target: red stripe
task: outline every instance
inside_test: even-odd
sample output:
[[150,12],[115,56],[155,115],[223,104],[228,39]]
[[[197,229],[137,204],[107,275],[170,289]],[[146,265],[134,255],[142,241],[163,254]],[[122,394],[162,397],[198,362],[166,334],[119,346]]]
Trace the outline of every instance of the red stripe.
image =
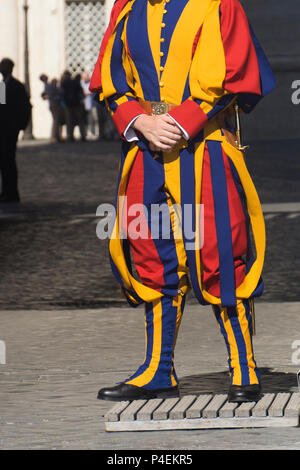
[[[161,288],[165,285],[164,278],[164,267],[158,253],[150,232],[146,217],[138,215],[129,216],[128,211],[133,204],[143,204],[144,194],[144,175],[143,152],[139,151],[131,169],[130,175],[126,191],[127,201],[127,206],[126,210],[127,222],[123,218],[123,227],[129,241],[135,267],[142,283],[147,286],[161,292]],[[148,239],[133,239],[130,235],[130,225],[137,216],[141,219],[141,223],[144,227],[139,232],[148,231]]]
[[198,31],[196,35],[193,43],[192,52],[192,59],[194,55],[198,44],[199,40],[202,30],[202,24]]
[[226,70],[226,76],[224,82],[224,88],[231,93],[237,93],[241,92],[250,93],[261,95],[260,72],[256,52],[251,36],[248,20],[245,13],[240,4],[237,0],[222,0],[220,8],[221,20],[221,32],[225,54]]
[[146,112],[140,105],[136,100],[132,100],[123,103],[118,106],[116,111],[113,117],[114,124],[115,124],[120,135],[122,136],[128,125],[136,116],[143,114],[147,114]]

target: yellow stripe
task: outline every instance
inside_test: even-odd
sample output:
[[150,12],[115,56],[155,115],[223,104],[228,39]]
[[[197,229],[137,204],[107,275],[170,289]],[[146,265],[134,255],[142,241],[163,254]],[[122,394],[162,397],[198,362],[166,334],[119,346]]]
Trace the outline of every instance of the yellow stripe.
[[192,97],[203,100],[202,108],[206,113],[214,106],[218,99],[222,97],[226,93],[223,88],[223,84],[226,73],[226,66],[224,49],[221,34],[219,12],[220,0],[216,1],[211,1],[204,20],[201,32],[201,36],[192,63],[190,73],[190,88]]
[[136,99],[139,99],[144,100],[144,96],[143,92],[139,75],[135,65],[129,56],[128,60],[132,69],[133,79],[131,85],[131,86],[134,91],[134,95]]
[[243,301],[239,300],[236,307],[241,330],[242,332],[246,347],[247,360],[249,368],[249,376],[250,384],[257,384],[258,380],[257,376],[254,370],[255,368],[251,338],[248,321],[246,315],[246,310]]
[[145,330],[145,351],[144,362],[145,364],[147,353],[148,341],[147,328],[147,324],[146,309],[145,310],[144,316]]
[[[259,382],[255,370],[256,365],[254,360],[253,351],[249,326],[244,305],[242,301],[238,300],[236,309],[237,313],[237,316],[245,344],[246,349],[247,361],[249,372],[249,378],[250,384],[258,384]],[[222,308],[221,311],[221,316],[227,336],[230,350],[230,356],[231,366],[234,370],[233,381],[233,385],[241,385],[242,376],[241,369],[238,346],[235,337],[226,308]]]
[[[179,294],[173,299],[173,305],[177,307],[176,327],[175,331],[173,347],[173,362],[174,360],[174,354],[175,348],[177,341],[179,330],[181,323],[183,314],[182,307],[183,295]],[[174,363],[172,366],[171,376],[172,386],[176,386],[177,382],[174,376]]]
[[115,32],[120,22],[124,17],[125,16],[131,11],[132,7],[133,1],[128,1],[128,2],[122,10],[119,15],[114,27],[114,29],[113,31]]
[[[212,0],[190,0],[186,5],[172,35],[166,63],[162,73],[161,80],[165,85],[162,92],[166,100],[171,103],[180,105],[191,63],[192,50],[195,37],[202,23],[209,4]],[[199,74],[197,72],[197,81]],[[197,13],[195,16],[195,10]]]
[[148,35],[149,37],[150,46],[158,78],[160,74],[160,49],[161,45],[160,41],[162,18],[163,18],[164,2],[156,3],[158,2],[147,2],[147,19],[148,31],[152,33]]
[[160,300],[153,302],[153,340],[152,357],[149,366],[141,375],[130,381],[125,383],[133,385],[140,387],[147,385],[153,378],[157,370],[158,366],[160,362],[161,353],[162,333],[162,305]]
[[115,101],[117,105],[118,106],[122,104],[123,103],[128,102],[128,99],[126,95],[124,95],[119,98],[115,100]]
[[226,308],[222,308],[221,311],[221,316],[227,336],[228,341],[230,349],[230,358],[231,366],[234,370],[233,382],[231,383],[234,385],[240,385],[242,376],[241,371],[239,359],[239,353],[235,337]]
[[213,109],[213,105],[209,103],[205,102],[202,102],[200,105],[200,107],[205,114],[207,114]]
[[116,34],[117,33],[113,33],[109,39],[104,55],[101,68],[101,75],[102,89],[101,98],[107,98],[113,95],[117,92],[112,81],[110,65],[111,63],[111,59],[112,51]]

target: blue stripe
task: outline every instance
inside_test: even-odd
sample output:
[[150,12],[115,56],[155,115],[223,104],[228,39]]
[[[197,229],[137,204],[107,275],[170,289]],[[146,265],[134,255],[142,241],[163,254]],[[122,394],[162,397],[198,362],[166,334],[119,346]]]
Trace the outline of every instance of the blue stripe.
[[258,41],[252,28],[251,24],[249,24],[251,36],[256,52],[257,57],[259,66],[261,82],[262,94],[262,98],[268,94],[275,88],[276,84],[275,78],[272,70],[268,60],[263,50]]
[[189,74],[188,74],[185,86],[184,91],[182,98],[182,103],[190,97],[191,95],[189,83],[190,78]]
[[127,37],[128,45],[132,59],[136,67],[140,80],[145,100],[149,100],[160,101],[160,91],[157,73],[154,62],[148,36],[147,11],[147,5],[145,0],[136,0],[133,5],[127,24]]
[[249,369],[247,357],[247,353],[245,341],[241,328],[236,307],[228,307],[227,310],[227,314],[233,331],[237,346],[238,350],[239,359],[239,363],[241,371],[241,385],[247,385],[250,383],[249,374]]
[[276,83],[274,75],[268,60],[256,37],[252,28],[251,24],[249,23],[250,32],[251,36],[256,52],[259,67],[261,88],[261,95],[246,93],[240,93],[238,100],[240,106],[246,114],[247,113],[251,112],[254,107],[259,103],[261,99],[272,91],[276,87]]
[[[110,110],[114,113],[115,113],[118,107],[116,100],[124,95],[122,93],[120,94],[116,94],[109,98],[107,100]],[[135,98],[132,97],[127,95],[126,97],[128,101],[136,101]],[[130,92],[130,91],[129,87],[127,91]]]
[[236,305],[235,286],[234,265],[231,228],[226,176],[221,144],[215,141],[207,141],[208,150],[210,158],[211,174],[213,192],[217,239],[218,244],[220,279],[221,301],[223,307],[230,307]]
[[212,118],[220,112],[224,110],[224,108],[226,108],[234,98],[236,96],[233,94],[227,94],[220,98],[217,103],[213,108],[212,110],[207,113],[208,120]]

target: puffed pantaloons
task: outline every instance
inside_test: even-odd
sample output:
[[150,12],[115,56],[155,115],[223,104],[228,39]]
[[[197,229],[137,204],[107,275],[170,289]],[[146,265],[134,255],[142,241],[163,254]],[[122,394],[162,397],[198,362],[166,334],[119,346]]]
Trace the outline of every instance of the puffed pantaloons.
[[[177,385],[178,381],[174,367],[174,350],[184,308],[186,288],[188,283],[189,269],[183,240],[175,237],[172,207],[180,202],[178,159],[167,153],[154,155],[147,152],[139,151],[131,168],[126,191],[126,221],[122,225],[126,231],[135,268],[141,283],[164,294],[161,298],[152,302],[145,302],[145,326],[146,348],[144,361],[135,373],[124,382],[148,389],[167,388]],[[228,361],[232,385],[245,385],[261,383],[254,356],[252,342],[253,327],[252,322],[252,299],[238,299],[236,306],[224,308],[220,305],[213,305],[213,309],[228,350]],[[215,296],[220,296],[220,282],[219,261],[209,149],[206,145],[203,162],[201,201],[204,210],[203,245],[201,249],[202,281],[208,292]],[[246,218],[234,173],[231,169],[228,157],[223,150],[222,154],[226,177],[233,251],[235,283],[237,288],[243,281],[245,276],[245,258],[247,251],[247,242],[248,238]],[[165,204],[169,207],[170,237],[162,236],[164,216],[153,217],[150,211],[152,204]],[[139,227],[135,222],[138,213],[131,208],[143,206],[149,210],[138,214]],[[136,235],[137,229],[145,235],[145,228],[149,236],[145,239]],[[161,237],[153,238],[154,227]],[[195,351],[195,368],[197,368],[197,351]]]

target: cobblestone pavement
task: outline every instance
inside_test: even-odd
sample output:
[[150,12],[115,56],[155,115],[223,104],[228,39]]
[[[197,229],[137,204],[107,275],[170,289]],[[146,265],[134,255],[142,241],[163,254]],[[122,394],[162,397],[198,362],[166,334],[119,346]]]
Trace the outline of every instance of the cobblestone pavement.
[[[18,154],[22,205],[0,205],[0,263],[1,267],[0,300],[1,322],[0,339],[6,342],[7,354],[6,365],[0,365],[0,449],[211,449],[262,448],[300,449],[299,429],[257,429],[108,434],[104,432],[103,415],[112,405],[95,399],[98,388],[116,383],[135,369],[144,353],[143,314],[140,309],[128,309],[110,272],[106,241],[100,241],[96,236],[96,209],[100,203],[113,202],[120,144],[116,142],[50,145],[46,142],[21,144]],[[297,366],[292,363],[292,342],[299,339],[299,279],[300,263],[298,255],[300,214],[299,171],[299,141],[253,142],[247,160],[265,209],[268,244],[264,274],[265,294],[257,304],[257,334],[255,341],[257,359],[263,373],[265,391],[285,391],[295,389]],[[190,295],[176,353],[177,372],[181,379],[182,394],[210,391],[220,393],[227,390],[226,353],[210,309],[197,306],[194,298]]]

